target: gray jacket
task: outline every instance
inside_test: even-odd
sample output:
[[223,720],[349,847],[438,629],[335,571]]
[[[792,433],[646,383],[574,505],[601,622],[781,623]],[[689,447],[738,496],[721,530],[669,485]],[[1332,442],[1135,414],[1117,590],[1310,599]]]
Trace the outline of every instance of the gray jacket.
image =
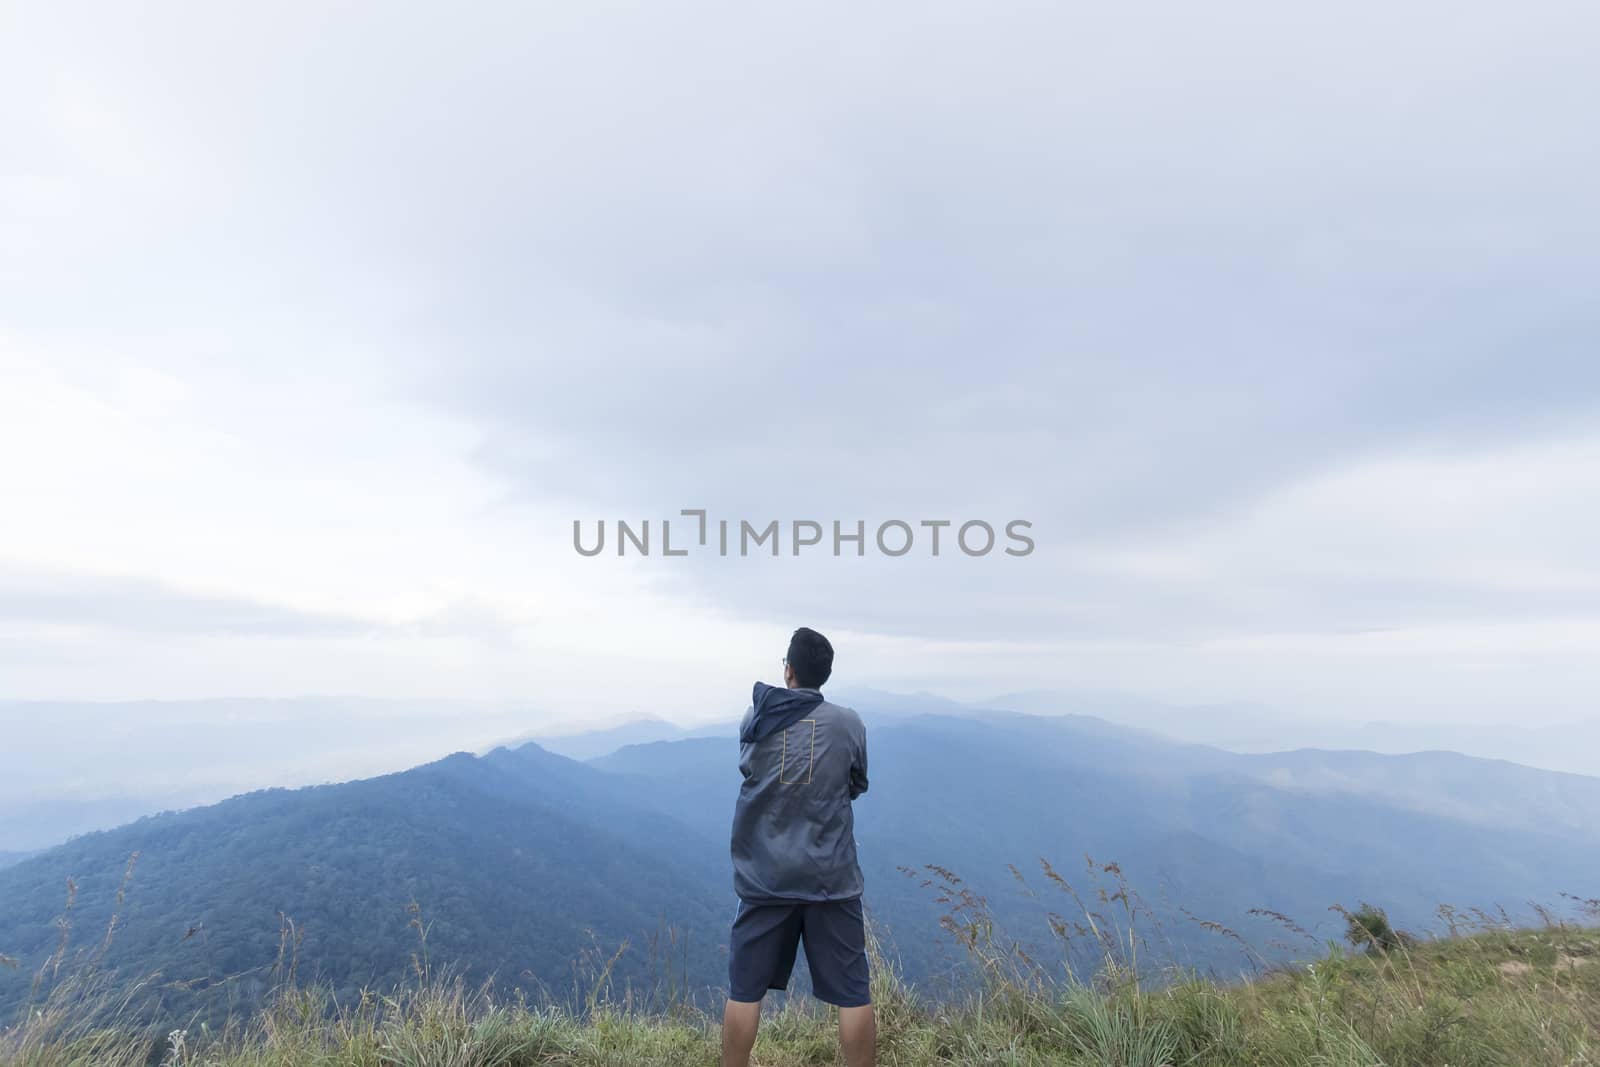
[[740,725],[740,768],[743,778],[733,818],[731,841],[735,893],[748,902],[837,900],[859,897],[865,888],[856,853],[852,801],[868,790],[865,726],[854,710],[827,702],[816,689],[778,689],[757,682],[751,706]]

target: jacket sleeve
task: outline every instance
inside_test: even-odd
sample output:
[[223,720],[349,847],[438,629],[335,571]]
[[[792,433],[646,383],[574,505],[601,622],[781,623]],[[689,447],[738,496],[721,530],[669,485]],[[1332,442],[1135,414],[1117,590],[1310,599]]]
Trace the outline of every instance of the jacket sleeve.
[[856,753],[850,771],[849,796],[852,801],[868,791],[866,730],[862,725]]
[[752,763],[750,758],[755,747],[740,740],[754,713],[753,704],[741,721],[739,728],[739,734],[736,742],[738,749],[738,768],[743,779],[748,780],[752,775]]

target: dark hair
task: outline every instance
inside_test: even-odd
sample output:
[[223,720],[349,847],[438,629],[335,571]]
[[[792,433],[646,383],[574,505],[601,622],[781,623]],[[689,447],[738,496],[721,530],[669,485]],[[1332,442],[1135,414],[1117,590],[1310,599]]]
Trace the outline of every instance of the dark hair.
[[794,632],[788,648],[787,661],[794,673],[797,686],[804,688],[819,688],[827,682],[831,674],[834,654],[832,646],[823,635],[809,628],[801,627]]

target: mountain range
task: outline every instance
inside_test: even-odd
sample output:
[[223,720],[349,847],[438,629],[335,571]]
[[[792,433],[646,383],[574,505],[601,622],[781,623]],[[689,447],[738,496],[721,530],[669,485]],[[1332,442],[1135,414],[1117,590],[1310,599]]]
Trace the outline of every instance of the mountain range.
[[[119,702],[0,701],[0,732],[11,744],[0,766],[0,855],[45,849],[78,834],[119,826],[143,815],[198,806],[262,787],[324,784],[404,770],[458,748],[478,752],[530,741],[574,759],[587,760],[635,743],[726,735],[738,714],[681,722],[621,711],[599,728],[590,721],[561,720],[560,713],[519,702],[380,700],[338,696],[312,696],[281,700],[232,698]],[[1178,705],[1122,693],[1075,690],[1019,692],[967,704],[924,692],[904,694],[859,688],[838,690],[834,699],[871,710],[876,722],[930,713],[966,718],[1000,709],[1052,717],[1073,713],[1176,741],[1214,746],[1240,753],[1357,748],[1383,754],[1444,750],[1572,773],[1600,775],[1600,718],[1555,725],[1321,721],[1251,704]]]
[[[725,941],[734,901],[726,846],[738,775],[732,726],[695,732],[656,723],[501,746],[353,782],[257,792],[84,835],[0,868],[0,950],[20,965],[0,972],[0,1019],[26,1001],[34,977],[62,942],[129,976],[160,971],[164,1011],[219,1014],[256,1000],[290,965],[348,996],[438,968],[557,998],[582,998],[603,972],[614,987],[714,1000],[726,972]],[[1376,902],[1402,927],[1428,929],[1439,905],[1526,917],[1532,905],[1600,894],[1600,779],[1439,752],[1393,755],[1323,749],[1244,755],[1082,717],[976,711],[904,698],[881,709],[857,702],[869,729],[871,790],[857,802],[857,835],[870,917],[907,977],[934,993],[961,986],[972,974],[941,917],[980,906],[1047,967],[1083,965],[1098,950],[1088,929],[1133,929],[1143,956],[1225,975],[1314,949],[1343,928],[1330,907]]]

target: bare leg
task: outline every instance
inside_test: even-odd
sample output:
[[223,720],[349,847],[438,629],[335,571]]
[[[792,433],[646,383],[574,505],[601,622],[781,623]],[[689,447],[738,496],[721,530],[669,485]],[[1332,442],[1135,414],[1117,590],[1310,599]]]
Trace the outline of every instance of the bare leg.
[[840,1042],[848,1067],[875,1067],[876,1027],[873,1006],[869,1004],[861,1007],[840,1007],[839,1012],[839,1026]]
[[761,1002],[740,1002],[729,999],[726,1003],[722,1026],[722,1067],[749,1067],[749,1058],[756,1039],[760,1016]]

